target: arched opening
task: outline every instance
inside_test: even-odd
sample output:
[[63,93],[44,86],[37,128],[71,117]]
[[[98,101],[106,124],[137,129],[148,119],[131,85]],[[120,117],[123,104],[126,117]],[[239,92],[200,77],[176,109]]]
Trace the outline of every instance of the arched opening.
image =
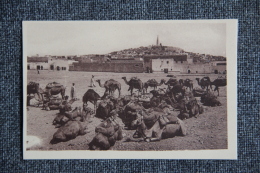
[[58,72],[60,69],[60,67],[58,65],[57,68]]
[[41,70],[43,70],[43,66],[41,66]]
[[30,70],[30,65],[29,66],[28,64],[27,69]]
[[40,70],[40,65],[37,65],[37,70]]
[[189,69],[188,71],[189,75],[191,72]]
[[214,73],[217,74],[218,74],[218,70],[215,70]]
[[52,65],[50,65],[50,70],[54,70],[54,66]]

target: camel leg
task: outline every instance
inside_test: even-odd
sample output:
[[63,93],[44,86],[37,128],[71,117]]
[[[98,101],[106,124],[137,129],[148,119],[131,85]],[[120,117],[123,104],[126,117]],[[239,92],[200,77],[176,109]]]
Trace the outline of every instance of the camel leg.
[[151,138],[146,138],[145,141],[148,142],[160,141],[162,137],[163,130],[164,128],[160,129],[157,129],[155,134],[153,131],[153,135],[156,136]]
[[120,98],[121,93],[120,89],[118,87],[119,96]]
[[217,85],[214,90],[215,92],[217,89],[218,95],[219,97],[219,87]]

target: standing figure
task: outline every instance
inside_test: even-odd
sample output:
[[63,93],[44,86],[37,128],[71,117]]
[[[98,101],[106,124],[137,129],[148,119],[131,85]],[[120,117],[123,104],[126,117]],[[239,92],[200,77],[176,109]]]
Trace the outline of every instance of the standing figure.
[[75,101],[76,97],[75,84],[76,83],[72,83],[71,92],[71,99],[74,99]]
[[91,82],[90,86],[92,87],[96,87],[95,82],[94,75],[92,75]]

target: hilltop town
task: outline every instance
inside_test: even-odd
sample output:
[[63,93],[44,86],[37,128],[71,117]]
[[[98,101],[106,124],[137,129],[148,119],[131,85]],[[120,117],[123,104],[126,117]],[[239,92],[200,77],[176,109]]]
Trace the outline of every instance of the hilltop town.
[[114,51],[110,53],[106,54],[73,55],[69,56],[59,56],[47,55],[43,57],[35,56],[27,58],[28,64],[27,69],[29,70],[33,69],[42,70],[58,70],[81,71],[112,72],[119,72],[140,73],[145,72],[149,73],[154,72],[163,72],[167,73],[169,72],[192,73],[226,73],[226,57],[220,56],[215,56],[207,54],[201,54],[192,52],[188,52],[180,48],[176,47],[169,46],[165,46],[158,42],[158,38],[157,39],[156,45],[152,45],[144,47],[142,46],[138,48],[131,48],[118,51]]

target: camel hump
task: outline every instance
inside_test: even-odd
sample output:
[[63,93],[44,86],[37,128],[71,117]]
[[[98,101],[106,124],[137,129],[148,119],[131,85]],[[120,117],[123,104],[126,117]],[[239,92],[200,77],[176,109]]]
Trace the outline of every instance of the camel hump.
[[157,84],[158,82],[154,79],[149,79],[147,82],[151,84]]
[[108,80],[111,81],[115,82],[117,80],[111,79]]
[[50,89],[56,87],[60,87],[64,86],[59,83],[55,82],[52,83],[49,83],[46,85],[46,89]]
[[175,78],[170,78],[169,81],[172,82],[176,82],[178,80]]

